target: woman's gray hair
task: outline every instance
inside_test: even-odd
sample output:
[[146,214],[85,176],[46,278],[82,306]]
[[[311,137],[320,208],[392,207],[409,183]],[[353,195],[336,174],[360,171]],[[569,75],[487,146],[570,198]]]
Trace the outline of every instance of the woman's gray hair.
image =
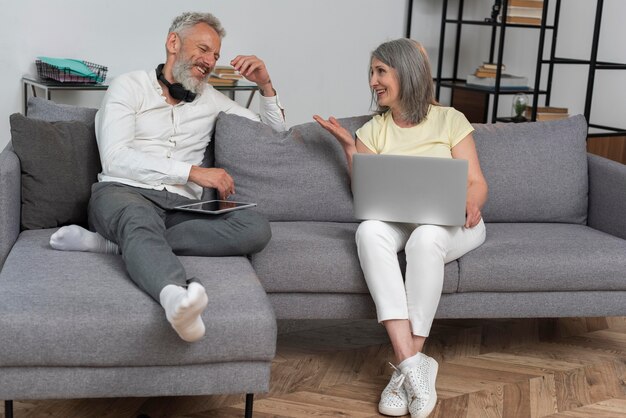
[[[425,119],[430,105],[437,105],[434,95],[433,82],[428,56],[424,48],[419,42],[404,38],[383,43],[372,52],[371,59],[375,58],[396,70],[399,86],[399,100],[403,119],[412,123],[417,124]],[[377,106],[379,112],[387,111],[388,107],[378,105],[376,93],[372,88],[372,100]]]
[[168,33],[174,32],[183,37],[185,31],[199,23],[204,23],[208,25],[216,31],[221,39],[227,34],[219,21],[220,20],[210,13],[186,12],[174,19]]

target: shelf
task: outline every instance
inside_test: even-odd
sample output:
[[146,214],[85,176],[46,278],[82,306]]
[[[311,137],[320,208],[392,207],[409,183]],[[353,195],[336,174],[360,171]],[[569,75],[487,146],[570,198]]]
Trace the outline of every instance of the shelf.
[[[466,20],[450,19],[446,19],[445,23],[455,24],[472,25],[498,27],[502,26],[501,22],[484,21],[476,20]],[[541,25],[522,24],[516,23],[506,23],[506,27],[512,27],[541,29]],[[545,29],[553,30],[554,26],[550,25],[546,25]]]
[[[574,59],[562,58],[554,58],[553,60],[543,59],[541,64],[549,64],[576,65],[591,65],[591,61],[589,60]],[[595,69],[611,70],[616,69],[621,70],[626,69],[626,64],[600,61],[596,61]]]
[[[470,85],[466,84],[465,80],[459,79],[454,80],[452,79],[442,79],[439,86],[445,87],[462,89],[485,92],[485,93],[496,94],[495,88],[484,86]],[[534,94],[535,90],[531,88],[505,87],[500,86],[499,95],[510,95],[520,93],[530,94]],[[543,90],[540,90],[536,93],[541,94],[546,94],[547,92]]]

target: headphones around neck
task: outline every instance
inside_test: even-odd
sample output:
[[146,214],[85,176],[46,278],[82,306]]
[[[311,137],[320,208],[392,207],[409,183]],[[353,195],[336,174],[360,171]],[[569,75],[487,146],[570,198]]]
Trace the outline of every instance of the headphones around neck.
[[163,83],[168,89],[169,93],[171,97],[177,100],[182,100],[186,102],[191,102],[196,98],[196,94],[184,88],[181,83],[170,83],[164,76],[162,72],[164,64],[159,64],[156,69],[156,75],[157,79]]

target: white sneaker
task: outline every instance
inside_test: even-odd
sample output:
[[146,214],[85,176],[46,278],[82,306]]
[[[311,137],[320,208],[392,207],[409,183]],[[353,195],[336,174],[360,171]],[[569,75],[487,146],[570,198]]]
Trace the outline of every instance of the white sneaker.
[[390,363],[390,365],[394,370],[389,383],[382,392],[378,408],[381,414],[389,416],[402,416],[408,414],[408,400],[406,392],[403,385],[405,378],[396,367]]
[[418,352],[421,360],[420,364],[405,371],[404,375],[405,377],[403,385],[405,389],[408,399],[408,408],[412,418],[426,418],[433,410],[437,401],[437,396],[435,386],[438,368],[438,363],[432,358]]

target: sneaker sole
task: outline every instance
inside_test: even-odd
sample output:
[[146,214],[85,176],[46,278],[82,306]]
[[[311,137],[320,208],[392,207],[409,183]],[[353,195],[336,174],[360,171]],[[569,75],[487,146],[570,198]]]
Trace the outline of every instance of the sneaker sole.
[[409,414],[408,407],[401,408],[397,408],[381,406],[379,405],[378,409],[381,414],[388,416],[393,416],[395,417],[407,415]]

